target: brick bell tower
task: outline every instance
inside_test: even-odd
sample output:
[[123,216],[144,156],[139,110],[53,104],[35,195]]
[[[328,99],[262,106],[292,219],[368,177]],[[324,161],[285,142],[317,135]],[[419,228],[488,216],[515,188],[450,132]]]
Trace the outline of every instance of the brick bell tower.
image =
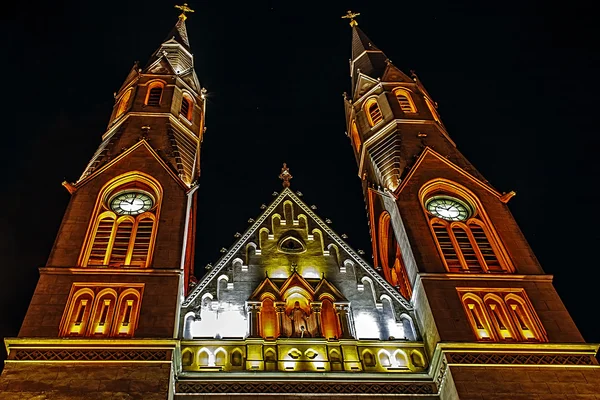
[[6,339],[8,359],[0,381],[1,399],[58,398],[127,398],[164,399],[170,397],[173,373],[172,366],[180,303],[191,279],[195,234],[197,180],[200,173],[200,150],[204,129],[205,105],[204,92],[196,75],[185,23],[188,7],[184,4],[176,25],[145,66],[135,64],[115,96],[115,105],[101,143],[80,178],[74,183],[62,183],[72,195],[46,266],[40,269],[40,278],[18,337]]
[[350,61],[351,95],[344,95],[347,130],[358,166],[369,217],[375,269],[414,306],[427,351],[432,363],[430,374],[441,386],[440,399],[518,399],[596,398],[600,384],[600,369],[595,356],[599,345],[585,342],[553,286],[551,275],[545,274],[506,205],[515,193],[500,193],[479,173],[459,151],[443,125],[435,103],[413,71],[410,76],[397,69],[387,57],[359,28],[354,13],[348,12],[352,33],[352,57]]

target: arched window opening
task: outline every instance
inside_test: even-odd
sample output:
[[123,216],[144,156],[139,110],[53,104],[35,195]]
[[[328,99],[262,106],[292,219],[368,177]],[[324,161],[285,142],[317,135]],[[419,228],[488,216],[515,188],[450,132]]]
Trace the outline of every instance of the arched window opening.
[[416,108],[410,94],[407,90],[401,89],[395,89],[394,93],[401,108],[404,113],[416,113]]
[[380,108],[376,99],[372,98],[366,102],[365,107],[366,112],[368,121],[370,126],[372,127],[376,125],[383,120],[383,116]]
[[241,367],[243,363],[243,357],[241,351],[240,351],[236,349],[231,354],[231,365],[235,367]]
[[225,351],[226,350],[220,349],[216,351],[215,356],[215,365],[217,366],[221,366],[221,367],[225,366],[227,358],[227,355]]
[[85,336],[87,326],[92,311],[94,294],[92,290],[88,289],[81,289],[72,296],[72,299],[68,305],[69,308],[63,330],[63,336]]
[[545,333],[535,314],[535,313],[523,298],[514,294],[509,294],[505,299],[508,311],[514,323],[522,338],[526,341],[543,342],[547,341]]
[[135,239],[133,243],[129,265],[145,267],[149,258],[154,229],[154,224],[155,218],[153,214],[147,213],[138,217],[135,234]]
[[389,260],[389,250],[390,239],[393,238],[393,234],[390,238],[390,214],[384,211],[379,218],[378,234],[379,244],[379,260],[381,264],[381,268],[383,269],[385,278],[389,282],[391,281]]
[[[421,190],[420,194],[425,212],[444,263],[449,272],[473,272],[477,273],[488,272],[497,273],[512,272],[513,268],[509,257],[502,245],[477,198],[466,189],[454,183],[447,181],[428,182]],[[448,193],[445,189],[451,189],[460,194],[460,198]]]
[[117,295],[115,291],[111,289],[105,289],[97,295],[94,303],[94,307],[92,311],[92,315],[89,334],[103,336],[109,333],[110,331],[117,300]]
[[271,338],[276,338],[279,336],[278,327],[278,323],[277,314],[274,305],[273,300],[269,298],[265,298],[262,303],[260,314],[260,318],[262,337],[266,339]]
[[186,94],[184,94],[182,98],[181,108],[180,110],[180,114],[184,116],[188,121],[192,121],[193,113],[193,100]]
[[450,233],[447,228],[448,224],[444,221],[435,218],[431,220],[431,227],[442,255],[450,272],[459,272],[463,269],[456,250],[451,238]]
[[351,124],[351,139],[357,153],[360,151],[361,143],[361,141],[356,122],[353,120]]
[[137,326],[137,322],[139,311],[139,296],[137,292],[130,290],[124,292],[120,295],[117,307],[115,323],[113,329],[113,335],[117,336],[132,337]]
[[468,296],[463,296],[463,302],[468,318],[473,329],[478,339],[484,341],[494,340],[494,337],[490,328],[489,322],[483,306],[483,302],[477,297],[473,295]]
[[181,355],[181,362],[182,366],[187,367],[191,366],[194,361],[194,356],[191,351],[187,350],[187,352],[185,349]]
[[388,353],[384,351],[382,351],[379,355],[379,361],[382,367],[390,367],[391,365],[390,357]]
[[126,91],[120,99],[118,105],[117,110],[115,114],[115,119],[121,116],[127,110],[129,106],[129,102],[133,89],[129,89],[131,90]]
[[90,253],[88,258],[87,265],[93,266],[94,265],[107,265],[106,259],[112,234],[114,224],[116,217],[114,213],[107,211],[99,216],[96,226],[94,230],[94,234],[91,245]]
[[469,221],[469,228],[472,234],[478,250],[482,257],[487,268],[491,272],[502,272],[502,268],[494,250],[483,227],[479,221],[473,221]]
[[185,367],[191,366],[193,362],[193,356],[192,352],[188,350],[184,350],[182,354],[182,366]]
[[150,106],[160,106],[164,85],[163,83],[154,81],[148,85],[148,90],[146,98],[145,105]]
[[482,272],[482,267],[479,260],[480,254],[475,249],[471,240],[467,227],[453,223],[451,226],[451,231],[462,256],[464,260],[464,264],[469,271],[474,272]]
[[506,309],[502,300],[497,300],[493,298],[486,298],[485,301],[492,325],[497,333],[497,337],[502,341],[513,341],[516,339],[515,332]]
[[125,264],[126,259],[129,248],[130,242],[135,221],[133,217],[127,216],[117,219],[117,226],[112,247],[109,264],[111,266],[120,266]]
[[335,310],[332,302],[328,299],[324,299],[322,302],[321,313],[321,322],[323,333],[322,331],[323,336],[327,339],[338,339],[341,335],[338,317]]
[[375,358],[373,354],[369,351],[368,350],[363,353],[363,362],[365,367],[374,367],[376,364]]
[[206,349],[202,349],[199,354],[198,358],[198,362],[199,366],[207,366],[209,365],[209,361],[210,359],[208,351]]
[[406,269],[401,256],[400,252],[398,247],[397,253],[393,267],[392,272],[393,285],[398,288],[400,292],[406,299],[410,299],[412,296],[412,290]]

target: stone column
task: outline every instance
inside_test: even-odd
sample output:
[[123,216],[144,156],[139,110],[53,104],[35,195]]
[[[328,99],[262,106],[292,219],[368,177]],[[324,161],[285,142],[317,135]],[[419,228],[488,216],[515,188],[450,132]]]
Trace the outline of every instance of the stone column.
[[248,314],[248,330],[249,334],[248,337],[259,337],[259,326],[258,315],[260,311],[261,307],[261,302],[250,302],[246,302],[246,307]]
[[276,311],[277,315],[278,327],[278,337],[283,337],[285,334],[284,328],[285,308],[285,302],[276,302],[274,304]]
[[314,314],[317,327],[316,328],[316,333],[315,331],[313,337],[322,337],[325,335],[322,331],[321,311],[322,307],[322,302],[311,302],[310,304],[313,315]]
[[349,315],[348,316],[349,308],[349,303],[334,303],[334,306],[339,319],[342,332],[341,338],[346,339],[352,339],[351,329]]

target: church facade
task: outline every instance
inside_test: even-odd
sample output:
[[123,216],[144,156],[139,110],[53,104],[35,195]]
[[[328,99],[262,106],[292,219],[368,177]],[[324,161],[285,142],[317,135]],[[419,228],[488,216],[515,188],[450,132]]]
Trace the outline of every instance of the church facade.
[[368,399],[599,399],[600,368],[595,357],[599,346],[585,342],[509,211],[508,204],[514,193],[498,193],[457,149],[438,114],[435,103],[417,76],[398,70],[358,27],[353,13],[347,15],[352,29],[351,92],[343,97],[348,139],[356,161],[367,208],[374,256],[370,263],[351,247],[291,187],[292,174],[284,163],[280,176],[284,187],[224,252],[201,279],[194,277],[194,249],[200,160],[206,110],[205,91],[197,77],[186,28],[186,12],[192,11],[185,4],[174,28],[145,66],[135,64],[115,97],[115,105],[101,143],[77,182],[63,184],[72,196],[46,266],[40,269],[40,278],[18,337],[5,339],[8,356],[0,381],[0,399],[251,399],[255,398]]

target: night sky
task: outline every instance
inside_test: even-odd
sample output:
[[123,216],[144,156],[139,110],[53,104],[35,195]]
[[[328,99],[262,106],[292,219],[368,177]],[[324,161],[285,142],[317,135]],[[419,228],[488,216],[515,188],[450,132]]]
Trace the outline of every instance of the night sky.
[[[566,3],[454,2],[301,1],[202,2],[191,0],[190,6],[197,11],[186,21],[198,78],[208,91],[207,130],[202,150],[196,265],[197,276],[220,257],[219,248],[232,246],[235,232],[243,232],[281,185],[277,177],[283,162],[287,162],[293,175],[292,189],[301,191],[307,204],[317,204],[320,217],[332,219],[334,231],[349,234],[349,244],[370,254],[367,219],[350,143],[345,133],[342,93],[350,90],[349,66],[351,29],[340,17],[349,9],[361,12],[358,24],[402,71],[415,70],[438,106],[449,133],[463,153],[500,192],[517,191],[509,206],[546,272],[555,276],[555,286],[587,342],[600,342],[597,301],[600,273],[596,254],[600,241],[598,218],[598,129],[596,123],[600,54],[596,43],[600,34],[592,4]],[[16,336],[38,278],[38,267],[45,265],[70,194],[60,185],[63,180],[76,181],[98,145],[113,105],[113,96],[136,59],[144,64],[176,22],[178,13],[171,1],[82,2],[32,2],[3,5],[0,29],[4,44],[0,64],[3,81],[0,168],[2,172],[0,243],[0,336]]]

